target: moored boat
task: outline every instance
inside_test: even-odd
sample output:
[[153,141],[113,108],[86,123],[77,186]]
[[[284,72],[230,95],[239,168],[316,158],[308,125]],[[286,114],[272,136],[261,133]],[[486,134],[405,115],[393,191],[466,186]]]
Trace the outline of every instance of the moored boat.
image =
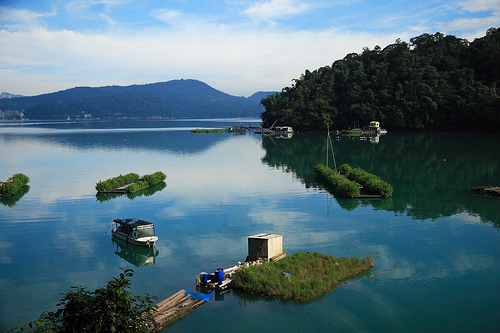
[[127,244],[146,247],[153,247],[158,238],[155,234],[154,227],[153,223],[142,220],[135,218],[128,218],[126,219],[114,219],[112,226],[112,236],[118,239],[122,240]]

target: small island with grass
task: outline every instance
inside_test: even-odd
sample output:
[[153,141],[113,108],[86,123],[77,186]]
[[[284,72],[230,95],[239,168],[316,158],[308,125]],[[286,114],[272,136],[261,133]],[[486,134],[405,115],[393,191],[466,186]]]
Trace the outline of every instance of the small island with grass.
[[25,175],[21,173],[16,173],[18,174],[15,174],[11,177],[5,182],[0,182],[0,196],[5,196],[5,197],[14,195],[15,194],[20,191],[23,187],[27,185],[29,181],[29,178]]
[[393,192],[393,187],[388,183],[384,181],[379,177],[360,168],[353,168],[347,164],[341,165],[338,171],[332,169],[327,166],[320,164],[318,164],[315,168],[316,173],[327,188],[348,198],[361,198],[378,197],[383,198],[391,196]]
[[290,300],[300,303],[306,303],[329,293],[338,285],[346,280],[368,272],[373,268],[374,262],[370,255],[363,258],[357,258],[335,257],[319,253],[303,252],[297,252],[278,261],[271,261],[265,262],[260,265],[255,265],[242,268],[235,277],[232,283],[233,288],[286,300]]
[[98,193],[133,193],[159,183],[166,179],[166,176],[163,172],[159,171],[152,174],[146,175],[142,177],[135,173],[131,173],[124,175],[120,175],[116,177],[102,181],[98,182],[95,187]]
[[191,133],[198,134],[211,134],[216,133],[221,134],[229,132],[231,132],[231,129],[229,128],[224,128],[206,129],[200,129],[199,128],[191,130]]

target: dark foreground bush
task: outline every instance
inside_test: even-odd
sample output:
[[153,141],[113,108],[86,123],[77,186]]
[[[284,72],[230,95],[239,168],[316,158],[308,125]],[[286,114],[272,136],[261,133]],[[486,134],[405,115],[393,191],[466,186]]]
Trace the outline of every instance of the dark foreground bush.
[[334,191],[338,192],[345,197],[352,198],[360,194],[359,186],[337,172],[326,166],[319,163],[315,168],[317,175],[325,182],[327,186],[331,187]]
[[297,302],[309,302],[332,291],[338,284],[361,273],[369,271],[373,265],[373,259],[369,255],[364,258],[357,258],[335,257],[318,253],[304,252],[299,252],[278,261],[265,262],[261,265],[249,266],[239,271],[233,282],[233,287],[248,291],[276,297]]
[[17,192],[24,186],[29,182],[29,178],[23,174],[22,173],[19,173],[15,174],[5,182],[0,184],[0,195],[3,196],[10,196],[16,193]]
[[58,305],[59,309],[54,312],[44,312],[39,319],[28,325],[29,331],[34,332],[100,332],[104,333],[113,332],[150,332],[149,326],[153,321],[153,312],[155,308],[152,300],[157,298],[147,294],[143,296],[134,295],[129,291],[131,284],[129,278],[133,276],[133,270],[127,269],[117,278],[113,278],[105,287],[99,288],[94,291],[89,291],[81,286],[73,287],[66,293]]

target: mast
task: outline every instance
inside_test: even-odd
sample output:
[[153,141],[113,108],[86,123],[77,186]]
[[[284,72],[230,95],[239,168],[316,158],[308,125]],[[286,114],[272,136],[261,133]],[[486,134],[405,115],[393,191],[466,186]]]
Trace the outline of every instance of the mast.
[[334,164],[334,170],[337,170],[337,167],[334,153],[332,140],[331,139],[329,128],[329,124],[327,124],[327,141],[326,162],[326,166],[328,166],[329,165],[328,150],[330,147],[332,154],[332,156]]

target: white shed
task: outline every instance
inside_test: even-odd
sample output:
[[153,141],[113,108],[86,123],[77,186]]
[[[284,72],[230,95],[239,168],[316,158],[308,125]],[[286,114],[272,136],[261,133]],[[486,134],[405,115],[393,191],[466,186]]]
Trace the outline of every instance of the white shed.
[[265,260],[269,260],[283,253],[283,235],[274,234],[270,233],[263,233],[248,237],[248,254],[247,261],[254,261],[260,258]]

